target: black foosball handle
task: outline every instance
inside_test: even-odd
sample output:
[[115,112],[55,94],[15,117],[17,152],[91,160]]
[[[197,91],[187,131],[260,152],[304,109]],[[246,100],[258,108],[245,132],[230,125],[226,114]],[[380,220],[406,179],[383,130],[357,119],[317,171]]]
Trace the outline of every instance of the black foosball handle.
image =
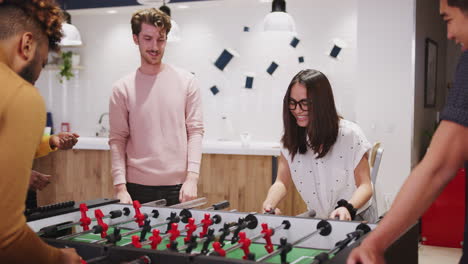
[[323,252],[314,257],[314,262],[313,260],[312,264],[320,264],[324,263],[329,260],[329,254],[325,252]]
[[213,210],[220,210],[228,208],[230,206],[230,202],[226,200],[222,201],[218,203],[212,205]]

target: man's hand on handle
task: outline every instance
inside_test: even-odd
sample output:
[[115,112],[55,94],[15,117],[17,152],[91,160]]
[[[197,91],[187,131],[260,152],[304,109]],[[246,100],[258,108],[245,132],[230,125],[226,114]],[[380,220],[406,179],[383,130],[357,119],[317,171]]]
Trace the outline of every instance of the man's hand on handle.
[[114,186],[114,190],[115,198],[120,200],[120,203],[131,204],[133,202],[131,197],[127,190],[126,185],[123,183]]
[[179,200],[182,204],[182,202],[186,202],[194,199],[197,198],[197,190],[198,178],[198,174],[193,172],[188,172],[187,175],[186,179],[182,186],[180,190]]

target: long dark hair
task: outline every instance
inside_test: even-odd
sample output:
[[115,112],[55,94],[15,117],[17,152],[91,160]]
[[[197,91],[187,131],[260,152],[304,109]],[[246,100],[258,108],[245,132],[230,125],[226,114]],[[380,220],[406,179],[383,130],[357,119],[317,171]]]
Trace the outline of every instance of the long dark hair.
[[[317,158],[321,158],[325,156],[336,141],[338,134],[340,117],[336,110],[333,93],[329,81],[324,74],[319,71],[309,69],[303,70],[296,74],[290,83],[283,101],[283,115],[284,133],[281,139],[284,147],[290,151],[293,160],[298,151],[301,155],[307,152],[308,145],[314,152],[318,154]],[[307,127],[302,127],[298,126],[295,118],[289,109],[289,101],[292,87],[298,83],[304,85],[307,90],[307,98],[311,103],[308,112],[308,116],[309,122]]]

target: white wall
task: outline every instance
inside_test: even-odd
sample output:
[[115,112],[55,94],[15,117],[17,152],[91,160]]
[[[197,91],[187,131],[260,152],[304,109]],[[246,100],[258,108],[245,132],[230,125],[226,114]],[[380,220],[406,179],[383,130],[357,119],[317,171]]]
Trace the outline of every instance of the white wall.
[[359,0],[358,5],[358,45],[357,53],[358,61],[357,82],[358,88],[355,96],[357,101],[356,106],[357,120],[371,141],[381,141],[385,150],[377,181],[377,197],[380,213],[388,207],[403,182],[409,174],[411,167],[411,151],[413,128],[414,98],[414,49],[415,15],[415,2],[406,0],[381,1],[369,0]]
[[[282,98],[289,82],[296,72],[304,68],[315,68],[327,73],[334,88],[338,107],[342,115],[354,121],[356,115],[354,103],[356,53],[356,1],[343,1],[339,0],[325,1],[297,0],[288,2],[287,10],[295,19],[300,42],[296,50],[289,45],[292,38],[289,34],[270,34],[262,32],[262,19],[271,11],[271,3],[261,3],[257,1],[225,1],[211,1],[190,4],[190,9],[180,9],[175,5],[171,5],[173,18],[180,26],[183,40],[179,43],[168,43],[164,61],[177,65],[195,73],[201,85],[207,139],[229,138],[239,140],[239,133],[247,131],[252,134],[252,140],[278,141],[281,133],[282,125],[281,117]],[[129,22],[132,12],[142,7],[118,8],[119,13],[112,15],[106,14],[104,9],[72,11],[73,23],[80,29],[85,46],[78,49],[85,69],[79,72],[80,78],[72,80],[69,86],[68,110],[68,118],[72,125],[72,129],[85,136],[94,136],[97,121],[101,113],[106,112],[112,83],[138,67],[140,58],[137,49],[132,41]],[[61,105],[63,89],[53,77],[54,105],[48,107],[53,111],[56,125],[62,122],[63,110]],[[214,67],[213,63],[224,48],[231,48],[239,53],[240,57],[233,59],[223,72]],[[348,42],[348,48],[342,51],[340,60],[331,59],[327,54],[332,47],[334,38],[340,38]],[[244,89],[245,73],[255,73],[254,89],[250,90]],[[49,102],[47,92],[49,85],[48,75],[44,73],[38,85]],[[232,135],[226,135],[221,117],[227,115],[234,129]],[[266,73],[266,69],[273,60],[280,65],[273,77]],[[221,91],[218,95],[213,96],[208,88],[216,84]],[[298,64],[298,56],[305,56],[305,63]],[[243,32],[243,26],[250,26],[251,32]]]

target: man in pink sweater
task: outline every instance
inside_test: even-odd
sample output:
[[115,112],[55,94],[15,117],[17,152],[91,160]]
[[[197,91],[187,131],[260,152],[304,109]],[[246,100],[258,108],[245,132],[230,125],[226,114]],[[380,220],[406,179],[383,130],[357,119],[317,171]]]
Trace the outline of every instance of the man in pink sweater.
[[200,92],[194,77],[191,73],[168,64],[162,63],[167,37],[171,27],[169,16],[156,9],[152,8],[138,11],[132,16],[131,23],[134,43],[140,48],[141,66],[134,72],[124,77],[115,83],[110,101],[110,145],[112,160],[112,172],[115,196],[123,203],[131,203],[133,199],[143,203],[154,200],[166,199],[169,205],[197,198],[197,186],[200,168],[203,128]]

